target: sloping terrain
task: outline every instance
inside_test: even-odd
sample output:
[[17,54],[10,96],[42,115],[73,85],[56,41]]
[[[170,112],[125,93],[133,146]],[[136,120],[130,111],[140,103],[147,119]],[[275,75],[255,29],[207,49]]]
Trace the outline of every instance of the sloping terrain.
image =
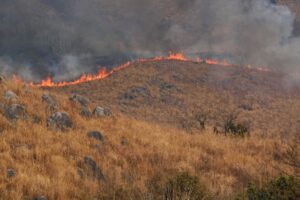
[[[265,80],[266,75],[260,72],[240,70],[239,75],[230,68],[223,68],[201,64],[170,61],[152,63],[136,64],[103,80],[61,89],[60,93],[77,92],[90,97],[90,103],[82,98],[58,93],[56,88],[49,94],[44,90],[15,84],[1,80],[0,87],[0,199],[28,200],[43,199],[59,200],[64,199],[134,199],[161,200],[166,198],[170,180],[180,172],[187,172],[201,181],[200,193],[204,199],[233,199],[238,193],[245,194],[245,188],[250,182],[261,185],[283,173],[299,177],[299,147],[296,136],[282,137],[278,123],[290,123],[285,129],[298,125],[293,118],[296,113],[297,98],[270,82],[275,77]],[[258,128],[261,123],[267,123],[266,127],[273,125],[274,134],[259,135],[251,132],[250,136],[244,138],[215,134],[209,124],[213,124],[240,106],[245,117],[250,116],[252,120],[263,120],[268,116],[270,121],[256,121]],[[210,117],[205,129],[197,127],[189,117],[200,108]],[[97,106],[111,107],[113,111],[99,117],[82,115],[82,105],[92,110]],[[256,76],[249,79],[242,73],[252,74]],[[187,121],[184,127],[179,123],[185,120]],[[193,134],[188,133],[192,130]]]
[[267,134],[279,134],[284,135],[297,133],[300,129],[300,97],[299,89],[287,82],[288,78],[279,73],[233,66],[226,67],[217,65],[211,65],[191,62],[177,61],[165,61],[136,63],[104,80],[96,81],[73,86],[60,88],[54,90],[69,94],[77,93],[87,97],[95,103],[110,107],[116,112],[120,112],[130,117],[141,119],[154,123],[160,123],[167,124],[174,127],[183,128],[190,131],[194,129],[201,129],[204,127],[199,125],[199,116],[205,119],[205,127],[210,129],[221,127],[231,118],[249,128],[252,133]]

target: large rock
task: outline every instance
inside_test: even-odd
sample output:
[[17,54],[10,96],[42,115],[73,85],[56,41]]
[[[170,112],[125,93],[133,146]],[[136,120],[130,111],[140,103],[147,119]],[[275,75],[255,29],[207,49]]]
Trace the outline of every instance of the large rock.
[[12,120],[24,119],[27,118],[27,113],[25,107],[21,105],[17,104],[13,104],[9,106],[8,106],[5,111],[5,115],[7,119]]
[[100,168],[97,164],[95,160],[94,160],[89,156],[85,156],[84,159],[84,167],[88,175],[92,175],[91,176],[99,181],[105,181],[105,177]]
[[47,123],[49,127],[61,130],[65,130],[73,127],[73,123],[71,119],[67,113],[63,112],[57,112],[53,114],[52,114],[50,118],[47,121]]
[[109,108],[105,108],[98,106],[94,109],[93,114],[95,117],[100,117],[111,116],[112,114],[111,110]]
[[104,136],[101,132],[97,131],[91,131],[87,133],[87,136],[91,138],[93,138],[100,141],[104,141]]
[[12,101],[16,101],[18,97],[13,91],[9,90],[7,91],[6,92],[4,96],[5,99],[8,100]]
[[57,112],[58,109],[56,101],[54,99],[50,94],[46,93],[47,94],[43,94],[42,97],[42,101],[46,103],[48,105],[48,109],[49,109],[51,113],[56,112]]
[[69,98],[70,100],[80,104],[81,106],[86,107],[89,105],[89,100],[82,96],[77,94],[71,94],[73,95]]

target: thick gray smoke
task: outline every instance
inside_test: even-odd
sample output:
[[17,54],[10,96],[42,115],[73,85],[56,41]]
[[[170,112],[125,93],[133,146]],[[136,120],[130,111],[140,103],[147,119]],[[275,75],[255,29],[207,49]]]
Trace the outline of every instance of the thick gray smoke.
[[189,55],[195,55],[202,52],[217,55],[229,55],[232,60],[239,64],[248,64],[272,67],[284,71],[300,72],[300,38],[293,36],[294,16],[287,7],[276,5],[269,0],[121,0],[1,0],[0,5],[0,73],[11,74],[17,74],[26,79],[37,80],[51,74],[56,80],[71,79],[84,72],[92,72],[98,69],[98,65],[111,65],[138,56],[144,57],[165,54],[170,51],[182,51]]

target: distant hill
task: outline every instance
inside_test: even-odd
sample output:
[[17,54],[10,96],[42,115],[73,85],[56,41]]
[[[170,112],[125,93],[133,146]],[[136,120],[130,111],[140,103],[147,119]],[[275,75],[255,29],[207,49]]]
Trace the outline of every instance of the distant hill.
[[156,62],[135,63],[125,69],[120,71],[105,79],[67,87],[54,89],[56,91],[69,94],[73,93],[77,93],[87,97],[94,103],[110,106],[116,111],[137,119],[142,119],[150,122],[166,124],[176,127],[191,130],[200,128],[197,119],[197,115],[205,116],[206,120],[206,126],[212,129],[217,126],[221,126],[231,117],[249,127],[253,133],[265,134],[280,133],[283,135],[295,133],[300,130],[300,97],[299,88],[294,88],[287,77],[279,73],[243,68],[236,66],[227,67],[216,65],[201,64],[192,62],[172,61],[160,61]]
[[[282,75],[274,73],[241,68],[176,61],[162,61],[156,62],[136,63],[106,79],[64,88],[53,88],[50,92],[45,89],[34,88],[0,79],[0,199],[29,200],[50,200],[54,199],[95,200],[127,199],[138,200],[156,200],[175,199],[174,195],[180,197],[187,195],[195,195],[201,199],[240,199],[255,192],[254,184],[259,188],[271,180],[278,180],[269,188],[284,195],[299,197],[299,188],[292,177],[287,184],[282,185],[287,178],[276,178],[281,174],[299,177],[299,134],[294,134],[299,127],[300,102],[297,90],[282,87]],[[250,133],[241,137],[244,131],[248,125]],[[87,111],[93,111],[97,107],[98,116]],[[237,114],[237,119],[230,120],[230,115]],[[220,123],[216,130],[212,129],[218,121]],[[227,133],[219,129],[226,125]],[[83,95],[71,95],[72,91]],[[107,107],[113,108],[111,113]]]

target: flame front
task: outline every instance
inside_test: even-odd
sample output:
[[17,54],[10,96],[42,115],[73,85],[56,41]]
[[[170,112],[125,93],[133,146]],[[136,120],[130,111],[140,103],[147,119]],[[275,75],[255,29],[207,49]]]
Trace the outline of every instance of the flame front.
[[[61,87],[70,85],[74,85],[91,81],[103,79],[108,77],[114,73],[128,67],[129,66],[134,63],[137,62],[141,63],[155,61],[170,60],[174,60],[187,62],[190,61],[200,63],[205,63],[209,65],[231,66],[233,65],[228,62],[229,61],[223,60],[225,61],[220,61],[212,59],[204,59],[204,60],[200,58],[192,59],[187,58],[184,54],[180,53],[171,53],[167,56],[161,56],[147,59],[141,58],[136,61],[128,62],[114,68],[110,71],[108,71],[104,68],[100,69],[98,73],[94,75],[90,74],[83,74],[79,79],[68,82],[67,81],[61,82],[54,82],[50,76],[47,77],[47,79],[43,80],[39,83],[32,83],[34,82],[27,83],[23,81],[18,77],[14,75],[13,80],[17,83],[24,83],[30,86],[35,87]],[[254,68],[255,69],[261,71],[269,71],[268,69],[264,68]],[[252,66],[248,65],[248,68],[254,69]]]

